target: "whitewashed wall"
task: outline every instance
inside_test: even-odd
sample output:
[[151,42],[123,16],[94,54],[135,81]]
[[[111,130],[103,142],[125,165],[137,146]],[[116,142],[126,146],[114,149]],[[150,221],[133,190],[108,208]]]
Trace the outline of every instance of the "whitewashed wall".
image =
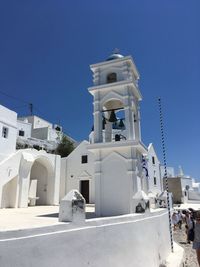
[[[23,150],[19,150],[15,153],[11,155],[0,163],[0,176],[1,180],[0,187],[0,208],[7,207],[28,207],[28,194],[30,182],[30,179],[38,179],[39,183],[39,187],[41,184],[41,190],[46,190],[46,200],[45,204],[54,205],[59,205],[60,175],[60,156],[58,155],[49,154],[44,151],[38,151],[34,149],[25,149]],[[46,182],[42,184],[43,178],[42,176],[47,176]]]
[[25,131],[24,132],[24,136],[22,137],[26,138],[30,138],[31,136],[31,131],[32,125],[30,123],[20,120],[17,121],[18,134],[19,136],[19,130]]
[[189,186],[190,189],[192,189],[192,178],[190,177],[181,177],[181,186],[183,191],[186,187],[187,186]]
[[[8,109],[1,105],[0,106],[0,161],[9,155],[15,152],[16,148],[17,128],[17,113]],[[8,134],[7,138],[4,138],[2,135],[3,126],[8,128]]]
[[[150,191],[156,195],[156,194],[160,194],[163,190],[162,189],[162,185],[160,171],[160,163],[154,148],[152,143],[151,143],[148,148],[148,162],[147,162],[149,178],[148,182],[149,184],[149,191]],[[156,179],[156,184],[154,184],[154,176]],[[155,162],[154,164],[152,158],[153,158],[154,157]]]
[[[62,188],[60,192],[62,197],[64,197],[63,192],[66,196],[67,193],[73,189],[76,189],[80,191],[80,181],[83,180],[89,180],[89,188],[90,186],[89,197],[90,195],[89,201],[90,203],[94,203],[95,188],[94,175],[94,155],[90,152],[88,151],[87,146],[89,144],[87,141],[83,141],[68,157],[62,159],[61,164],[61,185],[65,188],[65,192],[64,193]],[[88,157],[88,163],[82,164],[81,161],[81,156],[83,155],[87,155]]]
[[53,125],[51,125],[53,124],[37,116],[26,116],[24,117],[20,117],[19,120],[22,120],[27,119],[29,123],[31,123],[33,128],[39,128],[48,127],[52,128]]
[[[80,225],[66,224],[65,229],[59,232],[60,228],[56,228],[57,232],[29,238],[29,237],[19,240],[0,242],[0,247],[1,255],[0,262],[1,266],[16,266],[14,267],[31,266],[53,267],[57,266],[76,267],[132,267],[157,267],[164,263],[170,252],[170,246],[168,216],[167,211],[163,210],[155,213],[140,215],[129,215],[110,218],[100,218],[86,221],[85,225]],[[43,228],[43,234],[46,228]],[[7,252],[9,247],[9,254]]]

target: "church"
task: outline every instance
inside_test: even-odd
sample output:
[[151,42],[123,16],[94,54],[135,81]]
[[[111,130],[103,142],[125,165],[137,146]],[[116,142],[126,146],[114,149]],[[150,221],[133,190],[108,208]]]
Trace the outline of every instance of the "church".
[[[138,86],[139,74],[137,69],[131,56],[123,56],[118,53],[112,53],[105,61],[91,65],[90,68],[93,74],[93,86],[88,88],[89,93],[93,96],[93,120],[94,125],[89,137],[89,141],[84,141],[66,158],[61,158],[61,182],[63,190],[63,196],[72,189],[78,189],[86,200],[87,203],[95,203],[96,216],[118,215],[131,213],[135,211],[135,207],[133,203],[132,198],[136,193],[141,191],[148,195],[149,193],[155,197],[161,194],[162,190],[162,184],[159,169],[159,162],[152,144],[148,149],[143,143],[141,136],[140,101],[142,100],[142,96]],[[145,164],[148,154],[155,159],[152,166],[150,162]],[[147,171],[147,167],[150,171],[148,175]]]
[[[1,113],[0,124],[2,135],[0,140],[1,152],[0,172],[1,176],[0,201],[0,207],[25,207],[37,205],[58,205],[60,200],[72,189],[78,189],[86,200],[86,203],[94,203],[96,216],[118,215],[127,214],[135,212],[133,196],[139,192],[156,197],[162,192],[162,184],[159,173],[159,162],[152,144],[148,149],[143,143],[141,137],[140,103],[142,96],[138,85],[139,73],[131,56],[123,56],[117,52],[113,52],[105,61],[91,65],[90,68],[93,74],[93,85],[87,89],[93,97],[93,129],[89,136],[89,141],[82,141],[66,159],[52,153],[52,146],[60,137],[60,126],[53,127],[52,124],[36,116],[19,118],[15,112],[1,106]],[[22,144],[34,143],[32,148],[21,147],[16,151],[16,140]],[[41,147],[46,146],[49,150],[47,154],[43,149],[39,150],[33,149],[39,142]],[[154,159],[153,166],[147,159],[149,154]]]

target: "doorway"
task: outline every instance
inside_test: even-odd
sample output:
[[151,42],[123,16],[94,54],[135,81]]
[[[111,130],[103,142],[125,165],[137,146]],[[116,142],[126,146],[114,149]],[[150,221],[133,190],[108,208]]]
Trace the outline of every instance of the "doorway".
[[80,191],[83,197],[85,198],[87,204],[88,202],[89,204],[89,180],[81,180],[80,183]]
[[[30,182],[29,191],[29,195],[34,194],[34,192],[32,191],[35,191],[35,196],[33,196],[36,200],[36,205],[47,205],[48,203],[47,198],[48,180],[48,171],[46,167],[41,163],[37,160],[36,160],[32,166],[30,176]],[[32,186],[33,184],[33,182],[35,182],[35,186]],[[36,187],[34,188],[32,187]],[[34,190],[32,189],[36,189]]]

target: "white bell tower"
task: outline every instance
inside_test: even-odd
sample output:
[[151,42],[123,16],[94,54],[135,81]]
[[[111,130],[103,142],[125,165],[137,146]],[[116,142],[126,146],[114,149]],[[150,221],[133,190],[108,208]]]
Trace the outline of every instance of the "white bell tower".
[[131,56],[123,56],[117,53],[113,53],[106,61],[89,66],[93,73],[93,81],[94,85],[87,90],[93,95],[94,115],[94,126],[93,137],[88,149],[95,154],[95,203],[96,215],[101,216],[118,215],[132,212],[132,196],[139,190],[145,190],[145,184],[142,175],[142,154],[148,151],[141,141],[140,120],[139,102],[142,98],[138,85],[139,74]]

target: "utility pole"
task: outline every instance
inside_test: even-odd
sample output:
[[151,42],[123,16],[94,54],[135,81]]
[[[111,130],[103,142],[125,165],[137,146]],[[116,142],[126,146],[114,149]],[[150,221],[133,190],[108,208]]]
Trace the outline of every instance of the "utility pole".
[[166,188],[167,194],[167,206],[168,210],[169,224],[170,235],[171,249],[172,253],[174,251],[173,246],[173,240],[172,227],[171,214],[170,209],[169,192],[168,185],[167,170],[166,155],[165,144],[164,133],[163,120],[162,107],[161,102],[161,98],[158,98],[159,111],[160,119],[160,126],[161,134],[162,150],[163,156],[164,172],[164,176]]

